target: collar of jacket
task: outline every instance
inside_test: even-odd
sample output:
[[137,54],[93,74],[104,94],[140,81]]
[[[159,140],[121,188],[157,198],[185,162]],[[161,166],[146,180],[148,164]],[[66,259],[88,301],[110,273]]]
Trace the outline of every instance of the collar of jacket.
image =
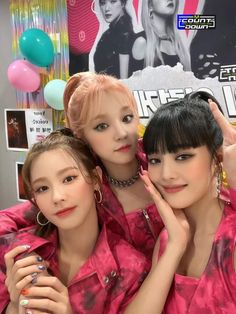
[[[118,274],[119,269],[116,260],[114,256],[114,250],[113,248],[120,238],[121,237],[114,234],[103,225],[93,252],[69,284],[69,287],[77,282],[84,280],[96,274],[100,283],[103,288],[109,288],[114,281]],[[52,247],[50,257],[52,256],[50,263],[50,267],[57,276],[58,269],[58,265],[56,253],[58,240],[57,239],[57,233],[55,232],[50,235],[50,239],[54,242],[51,243]]]
[[114,280],[119,274],[118,273],[119,269],[114,255],[115,244],[119,241],[120,237],[114,234],[107,228],[105,224],[104,224],[101,231],[97,242],[95,248],[94,252],[90,258],[93,265],[97,272],[98,277],[100,282],[103,287],[108,287]]

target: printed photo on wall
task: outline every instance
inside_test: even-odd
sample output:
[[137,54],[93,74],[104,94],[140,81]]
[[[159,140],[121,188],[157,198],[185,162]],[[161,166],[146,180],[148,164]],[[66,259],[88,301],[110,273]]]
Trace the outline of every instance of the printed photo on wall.
[[236,38],[235,34],[236,26],[236,20],[235,16],[236,0],[227,0],[222,5],[222,0],[104,0],[67,0],[69,48],[70,57],[69,64],[70,75],[83,71],[107,73],[115,76],[120,79],[132,90],[136,100],[141,124],[145,126],[153,114],[159,106],[178,99],[195,90],[203,90],[213,95],[220,102],[224,114],[232,123],[236,123]]
[[140,22],[140,11],[138,1],[134,0],[119,0],[115,1],[107,0],[98,0],[90,1],[86,0],[74,1],[67,1],[68,21],[68,29],[70,58],[69,71],[71,75],[81,71],[95,71],[109,74],[117,77],[123,79],[130,77],[134,72],[143,68],[143,48],[136,44],[144,41],[144,35],[143,28]]
[[23,185],[23,181],[22,174],[23,163],[21,162],[16,162],[16,182],[17,198],[18,201],[23,201],[27,200]]
[[[155,67],[166,66],[175,67],[179,62],[182,66],[184,71],[190,71],[199,79],[219,77],[223,66],[228,66],[227,71],[235,73],[232,69],[235,65],[236,41],[235,32],[231,31],[236,29],[235,8],[236,10],[235,0],[226,0],[222,6],[222,0],[163,0],[95,0],[91,1],[85,0],[76,1],[68,0],[67,5],[70,60],[69,70],[71,75],[81,71],[101,72],[113,75],[121,79],[126,79],[139,70],[143,70],[147,67]],[[235,75],[230,80],[236,80]],[[225,75],[224,80],[230,77]],[[183,27],[179,27],[180,23]]]
[[28,149],[28,143],[26,129],[25,111],[17,109],[18,110],[7,110],[9,109],[5,110],[5,120],[6,132],[7,148],[10,150],[24,151]]
[[7,150],[23,151],[27,150],[33,144],[40,141],[44,138],[53,130],[52,115],[52,109],[5,109],[5,118]]

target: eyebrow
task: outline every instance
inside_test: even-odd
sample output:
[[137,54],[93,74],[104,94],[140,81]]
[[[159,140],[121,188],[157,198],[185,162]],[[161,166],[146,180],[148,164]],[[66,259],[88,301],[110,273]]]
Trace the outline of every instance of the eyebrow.
[[[92,119],[94,120],[104,119],[108,116],[106,114],[99,114]],[[133,109],[129,106],[124,106],[121,108],[121,112],[123,112],[129,109]]]
[[[73,170],[79,170],[79,168],[77,167],[73,167],[72,166],[64,168],[57,172],[58,177],[59,176],[62,175],[68,171]],[[47,180],[47,177],[40,177],[38,178],[33,181],[32,182],[31,184],[33,185],[38,183],[39,182]]]

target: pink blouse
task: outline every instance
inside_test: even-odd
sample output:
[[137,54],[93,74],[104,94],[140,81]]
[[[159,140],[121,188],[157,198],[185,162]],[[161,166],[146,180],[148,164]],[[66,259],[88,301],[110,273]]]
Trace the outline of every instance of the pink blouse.
[[[163,312],[165,314],[210,314],[231,314],[236,313],[236,274],[234,266],[234,255],[236,240],[236,190],[230,189],[229,194],[230,199],[226,201],[222,218],[215,235],[209,260],[205,269],[200,278],[193,278],[176,274]],[[160,237],[160,254],[163,250],[167,239],[167,232],[163,232]]]

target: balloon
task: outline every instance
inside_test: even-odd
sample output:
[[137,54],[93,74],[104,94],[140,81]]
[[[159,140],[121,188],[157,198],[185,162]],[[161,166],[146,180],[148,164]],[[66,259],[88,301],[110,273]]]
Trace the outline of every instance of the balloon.
[[40,76],[38,72],[39,70],[37,67],[30,63],[26,60],[17,60],[15,61],[9,65],[7,73],[9,82],[17,89],[26,92],[32,92],[37,90],[40,86]]
[[63,104],[63,98],[64,90],[66,85],[66,81],[59,79],[56,79],[49,81],[46,85],[44,89],[44,96],[45,100],[49,106],[50,106],[54,109],[58,110],[62,110],[64,109]]
[[43,31],[40,29],[35,28],[31,28],[23,32],[19,39],[19,45],[21,52],[26,59],[32,63],[38,66],[45,67],[49,65],[53,62],[54,56],[54,50],[52,41],[48,35],[48,34]]

